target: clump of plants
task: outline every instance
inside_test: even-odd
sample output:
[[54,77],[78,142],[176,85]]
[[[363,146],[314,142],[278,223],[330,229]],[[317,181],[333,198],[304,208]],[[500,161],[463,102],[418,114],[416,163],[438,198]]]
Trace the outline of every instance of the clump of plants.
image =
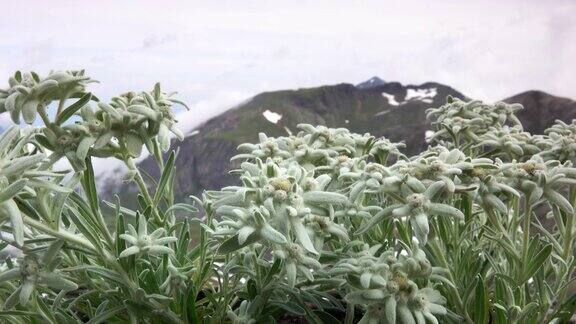
[[[576,200],[576,124],[558,122],[541,135],[525,133],[515,114],[522,106],[465,101],[449,97],[446,104],[427,112],[435,131],[430,148],[414,157],[401,154],[402,144],[345,129],[303,124],[287,136],[272,138],[260,133],[258,144],[241,144],[234,159],[242,161],[236,173],[241,185],[206,192],[192,204],[173,201],[176,152],[166,153],[170,146],[170,132],[181,138],[172,105],[182,103],[156,85],[152,91],[124,93],[105,103],[85,89],[92,80],[81,71],[54,72],[45,77],[17,72],[9,81],[9,89],[0,90],[0,111],[9,113],[15,123],[42,121],[42,127],[11,127],[0,136],[0,208],[2,247],[13,246],[20,254],[6,259],[0,271],[0,317],[9,322],[85,323],[120,322],[181,323],[272,323],[300,318],[312,323],[564,323],[576,310],[574,282],[574,223]],[[111,202],[101,200],[96,189],[92,157],[118,159],[127,165],[126,181],[134,182],[139,189],[137,208],[129,209],[119,199]],[[144,145],[157,163],[162,175],[156,180],[139,170],[133,159],[141,154]],[[69,162],[70,170],[57,172],[53,165],[63,158]]]

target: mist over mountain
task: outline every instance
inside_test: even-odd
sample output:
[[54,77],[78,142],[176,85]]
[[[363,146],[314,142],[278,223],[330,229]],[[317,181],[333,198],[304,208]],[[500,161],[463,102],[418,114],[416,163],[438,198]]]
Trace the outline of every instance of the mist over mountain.
[[[178,149],[176,188],[180,200],[192,195],[200,195],[204,189],[216,189],[236,183],[237,179],[228,172],[237,167],[239,162],[230,162],[230,158],[237,153],[235,147],[244,142],[257,142],[259,133],[263,132],[270,136],[282,136],[287,134],[287,130],[297,131],[296,124],[303,123],[336,127],[345,127],[356,133],[370,133],[376,137],[384,136],[393,141],[401,141],[406,144],[405,153],[411,155],[426,149],[425,133],[432,128],[425,117],[426,109],[443,105],[448,95],[459,98],[468,98],[465,94],[447,85],[429,81],[419,85],[404,85],[398,82],[386,82],[376,76],[355,86],[347,83],[311,88],[265,92],[238,106],[210,119],[191,131],[183,141],[172,141],[172,149]],[[569,122],[576,117],[576,102],[570,99],[558,97],[539,91],[527,91],[502,100],[509,103],[521,103],[525,108],[518,114],[527,131],[537,134],[541,133],[557,119]],[[118,176],[108,177],[103,187],[108,194],[130,192],[130,186],[118,183]],[[154,177],[160,175],[155,163],[150,157],[138,164]]]

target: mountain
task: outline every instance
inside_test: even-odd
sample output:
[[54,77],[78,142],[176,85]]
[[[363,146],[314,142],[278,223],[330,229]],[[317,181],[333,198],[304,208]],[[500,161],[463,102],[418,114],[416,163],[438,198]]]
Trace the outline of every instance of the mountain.
[[[205,189],[216,189],[236,183],[237,179],[227,172],[239,165],[229,161],[236,152],[236,147],[243,142],[257,142],[259,132],[264,132],[270,136],[281,136],[287,134],[286,128],[296,132],[296,125],[300,123],[320,124],[332,127],[345,127],[354,132],[363,133],[368,132],[376,136],[384,136],[393,141],[403,141],[406,145],[405,152],[409,155],[417,153],[426,148],[425,133],[431,126],[425,118],[425,109],[443,105],[448,95],[460,98],[467,98],[463,94],[446,85],[430,82],[419,85],[403,85],[397,82],[380,83],[367,81],[358,85],[342,84],[294,90],[268,92],[260,94],[239,106],[209,120],[192,131],[182,142],[172,141],[172,148],[179,148],[179,156],[176,163],[177,171],[176,191],[180,200],[190,195],[199,195]],[[503,100],[510,103],[517,102],[526,106],[519,116],[529,132],[540,133],[557,119],[570,121],[576,117],[576,102],[537,91],[529,91]],[[154,177],[160,175],[153,160],[149,158],[138,164]],[[104,191],[118,192],[118,184],[108,183]],[[124,192],[130,189],[124,186],[120,191]]]
[[576,118],[576,101],[566,98],[554,96],[541,91],[531,90],[503,100],[508,103],[521,103],[525,108],[517,114],[523,124],[525,129],[536,134],[540,134],[558,119],[563,121],[569,123]]
[[371,78],[370,79],[355,86],[359,89],[368,89],[384,85],[386,82],[380,78],[376,76]]

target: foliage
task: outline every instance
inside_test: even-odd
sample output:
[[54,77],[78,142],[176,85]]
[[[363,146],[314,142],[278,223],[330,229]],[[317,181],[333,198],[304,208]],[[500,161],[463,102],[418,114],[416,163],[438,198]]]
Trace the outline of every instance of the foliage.
[[[16,72],[7,90],[0,90],[0,111],[10,112],[13,121],[31,124],[40,116],[43,127],[11,128],[0,137],[0,211],[3,247],[10,245],[21,251],[19,258],[7,258],[0,272],[0,300],[5,304],[0,316],[9,322],[88,323],[112,322],[197,323],[201,322],[272,323],[287,315],[305,317],[309,322],[412,323],[464,322],[469,323],[524,323],[565,322],[574,312],[574,209],[576,205],[575,124],[556,123],[543,135],[527,134],[514,114],[522,106],[502,104],[489,105],[476,101],[467,102],[449,97],[445,106],[429,110],[428,116],[435,128],[434,145],[414,157],[403,156],[400,143],[322,126],[298,125],[298,132],[275,138],[260,134],[259,143],[239,145],[240,169],[234,170],[242,184],[208,192],[193,205],[173,202],[176,152],[167,155],[171,132],[181,138],[172,107],[180,102],[156,85],[152,91],[121,94],[105,104],[85,89],[92,80],[83,71],[50,73],[47,77]],[[129,168],[124,180],[133,182],[139,187],[138,210],[130,210],[117,202],[102,202],[96,189],[91,160],[94,156],[121,160]],[[142,154],[143,145],[154,156],[162,173],[159,179],[145,179],[132,159]],[[65,158],[73,169],[55,172],[54,163]],[[112,223],[105,222],[103,208],[113,209]],[[198,242],[191,241],[199,229]]]

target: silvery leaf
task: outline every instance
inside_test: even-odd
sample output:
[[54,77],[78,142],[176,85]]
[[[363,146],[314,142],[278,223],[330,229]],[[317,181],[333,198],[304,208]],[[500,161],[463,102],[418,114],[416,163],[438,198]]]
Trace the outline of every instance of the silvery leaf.
[[303,196],[304,200],[308,203],[325,204],[345,204],[348,202],[348,198],[341,194],[333,192],[315,191],[306,192]]

